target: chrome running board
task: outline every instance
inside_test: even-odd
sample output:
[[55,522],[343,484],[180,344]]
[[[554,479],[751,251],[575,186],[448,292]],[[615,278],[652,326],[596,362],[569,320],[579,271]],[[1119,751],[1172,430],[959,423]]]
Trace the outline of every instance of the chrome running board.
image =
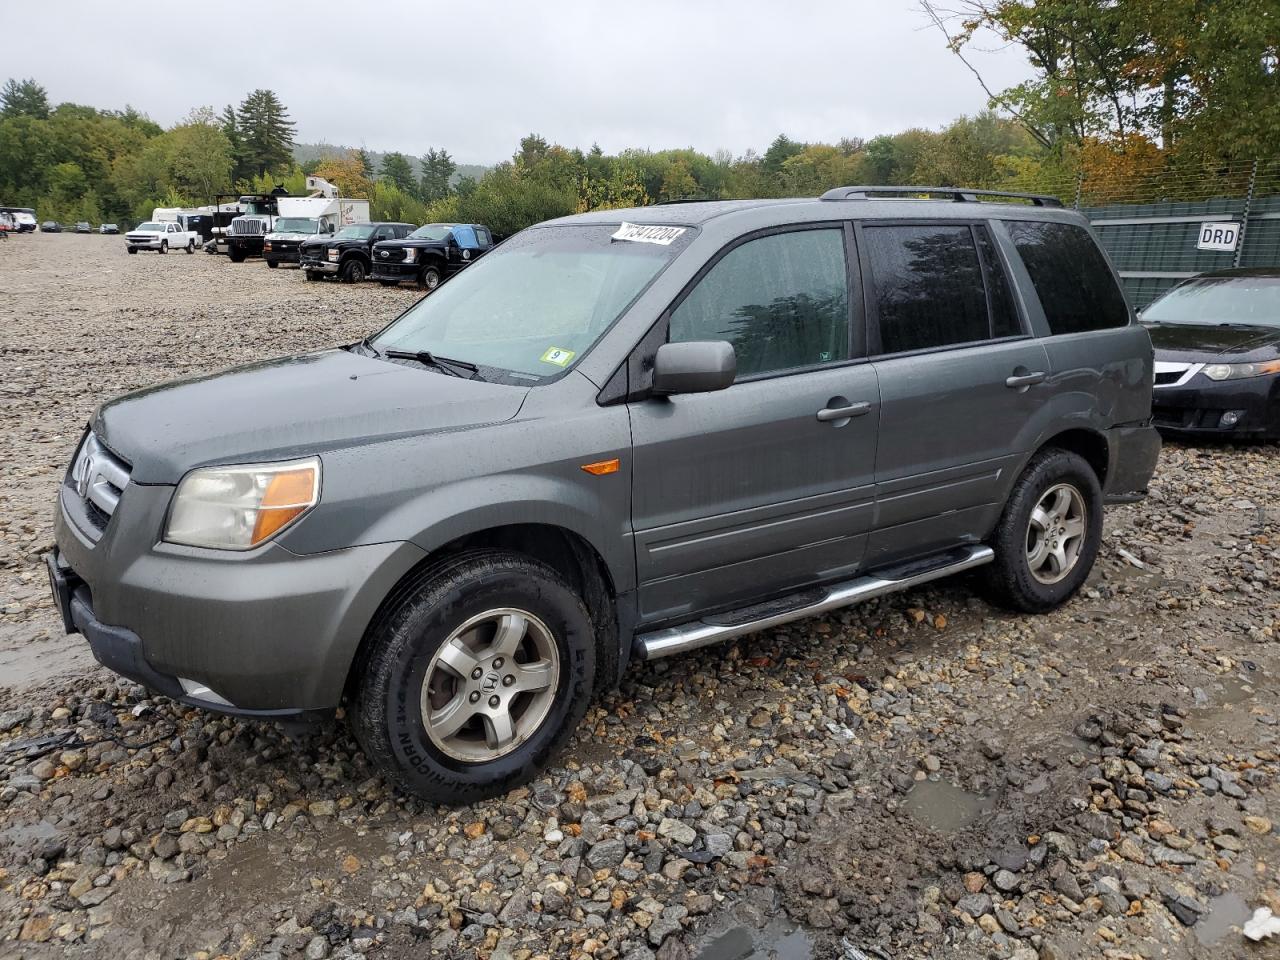
[[959,548],[932,558],[884,568],[844,582],[808,590],[789,598],[764,603],[743,609],[637,635],[634,642],[634,653],[637,659],[648,660],[685,652],[796,620],[817,615],[864,600],[903,590],[989,563],[995,558],[992,549],[984,544]]

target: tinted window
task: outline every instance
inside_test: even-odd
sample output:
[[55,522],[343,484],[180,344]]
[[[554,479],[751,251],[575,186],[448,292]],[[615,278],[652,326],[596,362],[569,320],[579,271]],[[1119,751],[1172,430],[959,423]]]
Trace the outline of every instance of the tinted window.
[[485,246],[489,245],[491,241],[488,232],[481,228],[476,228],[476,236],[480,246]]
[[1128,323],[1128,311],[1122,294],[1102,254],[1088,231],[1077,225],[1053,222],[1011,221],[1006,225],[1025,264],[1053,334],[1063,334],[1123,326]]
[[845,252],[842,229],[817,229],[765,236],[734,248],[716,263],[671,315],[669,341],[726,340],[733,344],[737,357],[737,370],[740,377],[846,359],[848,355],[848,310]]
[[991,336],[995,338],[1018,335],[1023,332],[1014,301],[1010,284],[1002,262],[986,227],[976,227],[975,233],[985,269],[991,320]]
[[877,310],[882,353],[895,353],[986,340],[991,336],[983,273],[969,225],[870,226],[863,229]]

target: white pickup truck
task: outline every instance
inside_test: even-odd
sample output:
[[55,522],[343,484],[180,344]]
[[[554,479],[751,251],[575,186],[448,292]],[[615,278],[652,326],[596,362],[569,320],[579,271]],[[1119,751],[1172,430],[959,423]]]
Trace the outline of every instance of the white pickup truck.
[[199,239],[196,232],[183,229],[180,224],[172,222],[149,221],[140,224],[126,233],[125,237],[128,254],[134,254],[140,249],[153,250],[165,255],[170,249],[184,249],[189,254],[194,253]]

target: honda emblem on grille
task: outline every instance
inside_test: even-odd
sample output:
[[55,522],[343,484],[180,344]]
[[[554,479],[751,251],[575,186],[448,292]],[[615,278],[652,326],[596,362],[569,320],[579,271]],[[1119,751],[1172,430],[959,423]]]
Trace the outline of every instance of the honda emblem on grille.
[[92,454],[86,451],[78,460],[73,471],[73,477],[76,491],[83,501],[87,499],[95,465]]

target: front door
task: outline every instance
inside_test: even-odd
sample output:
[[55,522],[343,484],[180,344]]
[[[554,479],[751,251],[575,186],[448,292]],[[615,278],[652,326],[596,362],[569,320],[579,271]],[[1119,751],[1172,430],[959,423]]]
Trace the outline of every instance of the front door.
[[860,304],[850,304],[845,229],[839,224],[771,233],[741,242],[725,252],[669,313],[669,341],[729,340],[737,352],[738,381],[720,392],[650,399],[630,405],[633,437],[633,514],[642,623],[678,620],[714,608],[732,607],[853,572],[862,559],[874,507],[873,475],[880,401],[874,367],[860,358]]
[[882,406],[876,470],[877,516],[866,559],[869,566],[921,555],[985,535],[998,517],[1011,471],[1025,458],[1020,438],[1048,396],[1048,361],[1042,342],[1031,337],[1014,301],[1005,269],[985,225],[953,222],[865,225],[859,231],[867,284],[869,337],[881,391]]

